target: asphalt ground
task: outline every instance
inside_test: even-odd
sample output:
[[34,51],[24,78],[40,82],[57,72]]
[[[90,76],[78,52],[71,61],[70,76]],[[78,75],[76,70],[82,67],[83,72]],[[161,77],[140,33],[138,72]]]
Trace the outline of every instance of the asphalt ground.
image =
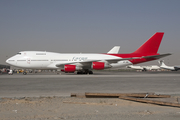
[[20,74],[8,75],[0,75],[0,98],[7,97],[31,97],[52,96],[69,96],[73,93],[95,92],[102,93],[142,93],[146,92],[151,93],[161,94],[180,95],[180,72],[172,72],[168,71],[164,72],[131,72],[109,71],[95,71],[93,75],[79,75],[71,73],[64,74],[66,73],[59,74],[47,72],[31,74],[24,75]]
[[158,94],[169,94],[173,96],[165,100],[167,102],[172,102],[179,103],[180,89],[180,72],[131,72],[109,71],[94,71],[94,75],[79,75],[71,73],[58,75],[54,73],[45,72],[41,73],[24,75],[20,74],[8,75],[6,74],[0,75],[0,120],[58,120],[62,119],[73,120],[138,120],[179,120],[180,116],[180,111],[179,107],[162,106],[151,104],[147,104],[124,100],[117,98],[81,98],[69,97],[71,93],[97,92],[108,93],[137,93],[152,92]]

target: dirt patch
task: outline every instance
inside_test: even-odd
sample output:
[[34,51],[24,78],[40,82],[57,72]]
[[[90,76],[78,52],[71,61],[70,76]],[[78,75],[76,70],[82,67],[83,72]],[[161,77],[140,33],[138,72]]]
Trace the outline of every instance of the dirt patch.
[[132,119],[134,120],[139,119],[137,120],[145,119],[144,116],[146,116],[146,119],[152,119],[157,118],[159,119],[163,117],[163,119],[167,120],[171,118],[176,119],[180,114],[180,108],[176,108],[160,106],[152,105],[150,104],[138,103],[130,101],[123,100],[116,98],[80,98],[62,97],[58,97],[54,96],[56,97],[46,97],[12,98],[1,98],[0,101],[0,120],[25,120],[23,119],[30,120],[48,120],[63,119],[76,120],[80,119],[87,120],[92,119],[105,120],[114,119],[119,120],[119,118],[124,119]]

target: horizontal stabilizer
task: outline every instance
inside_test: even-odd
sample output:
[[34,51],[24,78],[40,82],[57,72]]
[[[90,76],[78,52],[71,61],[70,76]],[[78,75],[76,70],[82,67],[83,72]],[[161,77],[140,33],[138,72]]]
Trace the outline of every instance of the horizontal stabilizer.
[[168,53],[164,54],[157,55],[149,56],[145,56],[141,57],[146,59],[147,58],[153,58],[157,59],[171,55],[171,53]]

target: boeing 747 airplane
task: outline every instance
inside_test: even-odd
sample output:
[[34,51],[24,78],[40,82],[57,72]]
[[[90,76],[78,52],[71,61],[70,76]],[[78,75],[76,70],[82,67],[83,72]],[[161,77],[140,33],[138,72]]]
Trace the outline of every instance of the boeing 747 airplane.
[[[131,53],[119,54],[118,53],[120,47],[116,46],[107,53],[98,54],[98,53],[94,54],[72,53],[67,54],[63,53],[58,53],[42,51],[23,51],[18,53],[14,56],[6,60],[7,63],[13,66],[16,66],[21,68],[30,69],[59,69],[64,72],[73,72],[77,71],[77,74],[93,74],[92,70],[100,70],[112,68],[117,68],[135,64],[146,62],[158,59],[172,54],[169,53],[165,54],[161,54],[157,53],[162,39],[164,34],[163,32],[157,32],[148,40],[140,47],[135,51]],[[23,74],[27,74],[25,71]]]

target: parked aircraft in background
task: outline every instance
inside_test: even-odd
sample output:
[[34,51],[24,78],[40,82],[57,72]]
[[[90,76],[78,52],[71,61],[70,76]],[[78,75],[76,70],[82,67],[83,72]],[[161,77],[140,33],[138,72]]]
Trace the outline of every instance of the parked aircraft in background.
[[160,68],[169,70],[173,71],[177,71],[180,70],[180,65],[178,66],[169,66],[165,65],[163,60],[159,60],[161,61],[158,61],[160,65]]
[[[92,70],[100,70],[112,68],[116,68],[123,67],[129,65],[141,63],[159,59],[160,58],[170,55],[172,55],[168,53],[166,54],[161,54],[157,53],[158,50],[164,33],[160,32],[155,33],[155,34],[133,53],[121,54],[117,54],[119,50],[118,47],[113,48],[113,50],[111,50],[107,53],[99,54],[82,54],[84,53],[77,54],[71,53],[67,54],[63,53],[59,53],[38,51],[23,51],[18,53],[14,56],[6,60],[8,64],[22,68],[29,69],[61,69],[61,71],[68,72],[73,72],[77,71],[77,74],[93,74]],[[23,73],[26,74],[28,73]]]
[[118,54],[120,47],[121,46],[115,46],[106,54]]
[[127,68],[131,68],[137,70],[145,71],[152,70],[157,70],[162,69],[160,67],[156,65],[146,66],[138,66],[130,65],[128,66],[127,67]]

